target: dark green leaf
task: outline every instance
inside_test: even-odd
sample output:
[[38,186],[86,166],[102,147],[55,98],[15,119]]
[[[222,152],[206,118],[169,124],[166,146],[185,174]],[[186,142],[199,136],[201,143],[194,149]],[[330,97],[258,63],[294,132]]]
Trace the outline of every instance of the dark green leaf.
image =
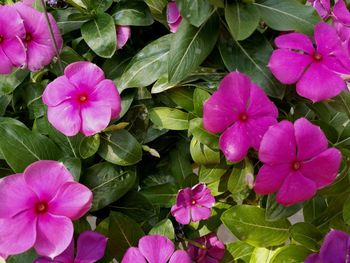
[[97,152],[100,145],[100,136],[101,135],[97,134],[96,135],[88,137],[84,137],[80,144],[79,149],[80,156],[84,159],[88,158],[92,156]]
[[12,73],[8,75],[0,75],[0,95],[4,95],[12,93],[22,82],[28,75],[29,72],[27,70],[17,69]]
[[288,207],[282,205],[276,202],[276,195],[271,193],[268,197],[266,207],[266,212],[265,217],[266,215],[266,220],[271,221],[287,218],[293,215],[299,211],[303,207],[303,203],[299,203]]
[[194,26],[198,27],[204,23],[205,21],[210,15],[212,11],[212,7],[209,2],[208,0],[176,0],[176,3],[182,17],[189,21]]
[[320,248],[318,243],[323,237],[322,233],[313,225],[308,223],[300,222],[301,223],[294,224],[291,228],[290,232],[293,239],[298,243],[302,245],[311,250],[316,251]]
[[177,190],[173,185],[169,184],[164,184],[162,185],[154,186],[142,189],[141,193],[147,197],[153,205],[158,205],[162,207],[166,207],[168,208],[172,206],[175,202],[176,197],[177,193]]
[[151,25],[154,21],[150,12],[147,5],[143,2],[139,1],[134,2],[132,1],[129,1],[118,4],[117,6],[112,12],[112,16],[114,19],[116,25],[135,26],[147,26]]

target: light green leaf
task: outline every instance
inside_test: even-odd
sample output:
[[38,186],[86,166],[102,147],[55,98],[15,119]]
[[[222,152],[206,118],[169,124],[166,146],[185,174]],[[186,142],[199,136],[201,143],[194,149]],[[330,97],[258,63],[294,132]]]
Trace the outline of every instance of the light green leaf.
[[149,235],[161,235],[166,237],[172,240],[175,238],[174,227],[172,223],[169,219],[165,219],[159,222],[150,230]]
[[171,108],[163,107],[159,107],[151,109],[150,114],[150,118],[153,123],[160,128],[164,129],[177,130],[184,130],[188,129],[188,122],[189,114],[180,110]]

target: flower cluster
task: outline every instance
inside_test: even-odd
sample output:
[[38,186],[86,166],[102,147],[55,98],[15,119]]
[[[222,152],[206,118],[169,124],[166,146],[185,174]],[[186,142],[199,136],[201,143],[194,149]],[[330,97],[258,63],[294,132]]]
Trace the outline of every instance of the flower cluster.
[[20,2],[13,5],[8,5],[0,6],[0,24],[5,25],[0,27],[0,74],[7,74],[11,73],[14,67],[27,68],[32,71],[37,71],[49,64],[58,51],[62,46],[62,38],[59,32],[56,22],[50,13],[48,17],[52,29],[55,41],[52,40],[50,31],[44,14],[25,4]]

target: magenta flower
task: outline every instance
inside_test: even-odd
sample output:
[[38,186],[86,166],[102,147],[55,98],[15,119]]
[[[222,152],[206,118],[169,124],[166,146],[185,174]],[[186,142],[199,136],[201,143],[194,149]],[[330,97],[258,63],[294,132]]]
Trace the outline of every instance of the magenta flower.
[[173,2],[169,2],[167,6],[167,22],[169,26],[171,32],[175,33],[180,24],[182,20],[182,16],[181,16],[179,11],[175,2],[171,1]]
[[203,184],[198,184],[193,187],[181,189],[178,193],[176,200],[176,204],[172,206],[171,211],[172,215],[175,217],[176,221],[182,224],[189,224],[191,220],[195,222],[202,220],[207,219],[211,216],[211,209],[215,202],[215,198],[211,195],[211,191]]
[[277,202],[283,205],[288,206],[310,199],[315,195],[316,191],[332,183],[335,179],[341,163],[341,152],[335,148],[328,148],[327,138],[319,127],[312,124],[305,118],[300,118],[293,124],[288,121],[283,121],[269,128],[263,137],[259,151],[259,158],[264,164],[260,169],[257,176],[254,189],[257,194],[268,194],[277,192]]
[[118,26],[116,27],[117,37],[117,47],[118,49],[122,49],[124,47],[131,35],[131,28],[128,26]]
[[315,9],[317,11],[321,18],[326,19],[330,16],[331,12],[330,0],[308,0],[308,2],[310,2]]
[[167,263],[165,262],[174,263],[191,263],[191,260],[186,251],[180,250],[174,251],[174,244],[167,238],[163,236],[159,235],[150,235],[142,237],[139,241],[138,248],[134,247],[130,247],[126,252],[121,262],[122,263]]
[[35,260],[34,263],[61,263],[59,262],[66,263],[93,263],[101,259],[104,255],[107,243],[107,238],[99,233],[91,231],[85,231],[78,236],[77,243],[77,252],[75,257],[74,254],[74,238],[68,247],[59,255],[52,259],[45,257],[41,257]]
[[[51,38],[50,32],[44,14],[29,6],[18,1],[14,6],[19,14],[23,20],[24,26],[26,32],[22,38],[23,41],[27,49],[27,66],[29,70],[33,71],[37,71],[41,69],[46,65],[50,64],[55,55],[57,55],[55,49],[54,44]],[[61,49],[63,41],[61,36],[56,22],[52,15],[48,14],[51,25],[53,29],[54,34],[58,49]]]
[[35,0],[22,0],[22,3],[27,4],[25,5],[32,6],[34,4]]
[[220,138],[219,143],[220,148],[228,160],[235,162],[241,161],[247,154],[249,148],[259,149],[261,139],[268,127],[273,124],[277,123],[278,110],[275,106],[268,98],[261,88],[255,84],[244,74],[237,72],[231,72],[222,80],[216,92],[205,102],[203,110],[203,125],[206,130],[213,133],[223,133]]
[[188,252],[192,260],[197,263],[219,263],[222,258],[224,257],[225,251],[225,246],[223,242],[219,240],[215,233],[211,233],[196,240],[196,242],[203,245],[203,248],[199,248],[199,247],[189,243],[188,248]]
[[305,261],[305,263],[342,263],[346,262],[349,258],[350,254],[350,235],[344,232],[337,230],[331,230],[326,236],[325,238],[319,254],[315,253],[310,255]]
[[62,163],[54,161],[37,161],[26,168],[23,173],[11,175],[4,178],[0,181],[0,197],[1,201],[0,212],[0,253],[9,255],[22,253],[34,246],[38,254],[52,258],[62,253],[68,246],[72,239],[74,231],[72,221],[80,218],[90,209],[92,201],[92,192],[86,187],[74,181],[72,176]]
[[43,101],[48,107],[48,121],[58,130],[68,136],[73,136],[80,132],[87,136],[100,132],[107,127],[111,119],[118,117],[121,110],[121,100],[115,85],[111,80],[105,79],[104,72],[95,64],[88,62],[76,62],[67,66],[64,72],[64,75],[57,78],[47,86],[43,94]]
[[26,63],[26,51],[21,39],[25,37],[25,31],[22,19],[16,11],[12,6],[5,5],[5,6],[0,5],[0,25],[7,25],[0,27],[0,74],[7,74],[11,73],[13,67],[23,67]]
[[291,84],[296,83],[296,89],[298,94],[315,102],[331,98],[339,94],[347,86],[339,74],[349,74],[350,70],[348,58],[346,58],[346,51],[343,49],[335,28],[322,22],[316,25],[314,37],[317,47],[315,50],[309,37],[300,33],[292,33],[280,36],[275,39],[275,43],[278,49],[273,52],[268,65],[272,72],[278,80],[285,84]]
[[330,0],[308,0],[313,6],[321,17],[326,20],[327,19],[331,17],[332,18],[334,22],[340,22],[340,23],[349,25],[350,21],[350,14],[348,10],[344,1],[345,0],[338,0],[331,9]]

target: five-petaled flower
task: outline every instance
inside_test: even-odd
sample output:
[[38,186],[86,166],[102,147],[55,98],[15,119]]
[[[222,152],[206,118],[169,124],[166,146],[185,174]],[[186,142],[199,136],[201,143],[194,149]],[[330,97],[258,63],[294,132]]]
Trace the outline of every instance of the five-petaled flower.
[[264,134],[270,125],[277,123],[278,110],[275,105],[271,102],[262,89],[255,84],[244,74],[237,72],[231,72],[222,80],[216,92],[205,102],[203,110],[203,125],[206,130],[213,133],[223,133],[220,137],[219,143],[220,147],[227,159],[233,162],[237,162],[243,160],[251,147],[258,151],[261,140]]
[[335,179],[340,166],[341,158],[341,154],[339,150],[335,148],[328,148],[328,142],[326,137],[320,128],[312,124],[306,118],[300,118],[294,124],[285,120],[269,128],[262,140],[259,152],[259,158],[264,164],[260,169],[257,176],[254,189],[257,194],[268,194],[277,192],[277,202],[283,205],[288,206],[310,199],[315,195],[317,190],[322,188],[332,183]]
[[90,209],[92,201],[92,193],[87,187],[74,181],[73,177],[63,164],[55,161],[44,160],[35,162],[28,166],[23,173],[11,175],[0,180],[0,197],[1,201],[0,212],[0,253],[9,255],[22,253],[34,246],[38,254],[52,258],[62,253],[68,246],[72,239],[74,231],[72,221],[80,218]]
[[121,110],[121,100],[115,85],[111,80],[105,79],[104,72],[95,64],[88,62],[76,62],[67,66],[64,72],[64,75],[57,78],[47,86],[43,94],[43,101],[48,107],[48,121],[58,130],[68,136],[73,136],[80,132],[87,136],[90,136],[100,132],[107,127],[111,119],[118,117]]

